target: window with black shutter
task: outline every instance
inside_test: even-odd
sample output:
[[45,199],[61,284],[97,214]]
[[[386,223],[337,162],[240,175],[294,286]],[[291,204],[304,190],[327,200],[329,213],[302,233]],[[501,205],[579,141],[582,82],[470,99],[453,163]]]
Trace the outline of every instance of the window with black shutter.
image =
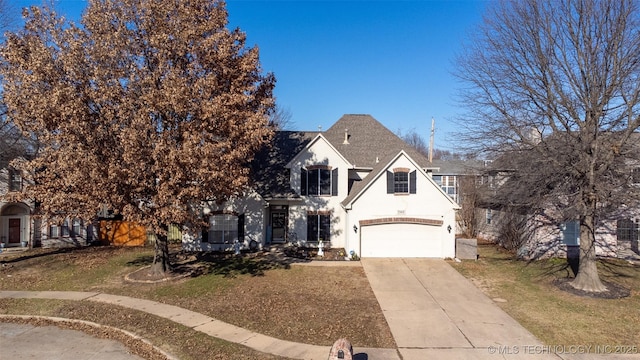
[[306,169],[301,169],[301,195],[316,196],[338,196],[338,168],[331,169],[331,167],[322,165],[323,166],[311,166]]
[[409,169],[400,168],[398,169],[394,169],[394,171],[387,171],[387,194],[417,194],[417,173],[415,170],[409,173]]

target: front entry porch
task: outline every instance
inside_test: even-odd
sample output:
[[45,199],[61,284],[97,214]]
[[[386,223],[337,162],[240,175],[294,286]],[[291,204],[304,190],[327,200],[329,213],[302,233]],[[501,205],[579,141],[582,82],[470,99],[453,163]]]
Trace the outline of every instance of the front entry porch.
[[288,205],[269,205],[268,210],[267,236],[266,240],[268,244],[281,244],[287,242],[289,234],[288,230],[289,210]]
[[30,211],[27,205],[20,203],[10,203],[0,207],[0,243],[4,247],[16,247],[28,244],[30,236]]

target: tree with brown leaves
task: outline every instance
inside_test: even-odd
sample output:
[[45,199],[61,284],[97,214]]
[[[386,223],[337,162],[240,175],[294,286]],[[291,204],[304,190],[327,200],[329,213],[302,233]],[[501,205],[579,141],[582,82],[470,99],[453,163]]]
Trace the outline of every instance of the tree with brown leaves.
[[166,232],[169,224],[201,224],[202,200],[221,202],[243,190],[248,181],[248,165],[254,155],[273,135],[268,121],[274,105],[272,92],[275,82],[273,74],[262,74],[257,47],[245,46],[245,33],[227,29],[228,16],[224,1],[206,0],[175,1],[112,0],[94,0],[89,3],[79,26],[68,22],[47,7],[24,9],[25,27],[9,35],[1,50],[4,96],[10,118],[21,130],[37,136],[41,144],[37,157],[18,165],[33,176],[33,185],[26,187],[24,197],[38,201],[38,213],[47,217],[70,216],[92,220],[104,205],[129,220],[142,224],[157,234],[156,271],[170,270]]
[[637,206],[637,187],[630,186],[630,163],[638,160],[638,148],[634,135],[640,126],[640,11],[636,1],[601,1],[597,0],[553,1],[524,0],[497,2],[490,10],[476,40],[459,59],[459,76],[466,84],[462,99],[470,114],[464,121],[466,139],[480,150],[497,156],[503,168],[509,170],[509,179],[497,192],[501,199],[495,203],[523,211],[552,217],[555,221],[580,220],[580,266],[572,286],[578,289],[591,292],[601,292],[607,289],[598,276],[595,249],[595,234],[599,221],[628,206]]

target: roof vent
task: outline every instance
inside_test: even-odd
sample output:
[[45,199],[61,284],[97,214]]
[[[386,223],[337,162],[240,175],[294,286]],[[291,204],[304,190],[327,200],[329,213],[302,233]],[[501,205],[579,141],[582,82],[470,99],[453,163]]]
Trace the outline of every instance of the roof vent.
[[345,135],[344,139],[343,144],[349,144],[348,137],[349,139],[348,130],[349,129],[345,129]]

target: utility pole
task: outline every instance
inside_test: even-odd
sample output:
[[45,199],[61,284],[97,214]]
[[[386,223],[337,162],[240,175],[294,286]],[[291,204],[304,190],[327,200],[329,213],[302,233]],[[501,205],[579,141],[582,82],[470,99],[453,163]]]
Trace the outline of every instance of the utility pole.
[[432,163],[433,157],[434,138],[435,130],[435,120],[432,116],[431,132],[430,136],[429,149],[429,163]]

